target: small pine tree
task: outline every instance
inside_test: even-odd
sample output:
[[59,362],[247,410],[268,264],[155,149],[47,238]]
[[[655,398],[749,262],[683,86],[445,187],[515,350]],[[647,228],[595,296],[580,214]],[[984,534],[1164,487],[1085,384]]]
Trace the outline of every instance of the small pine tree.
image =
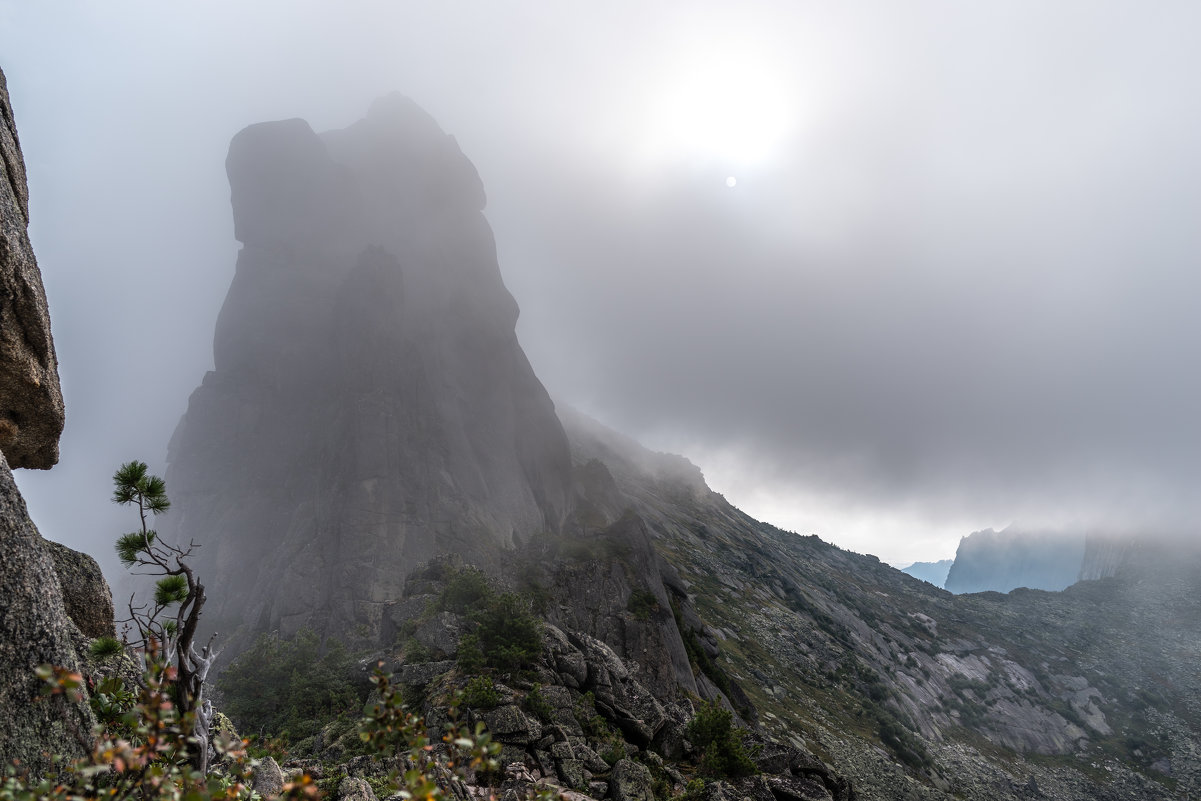
[[[144,568],[143,575],[158,575],[152,601],[137,606],[133,597],[129,600],[125,643],[127,650],[145,666],[145,654],[156,650],[163,655],[162,664],[174,668],[174,678],[168,677],[172,697],[181,715],[191,717],[196,750],[192,761],[202,773],[207,772],[209,735],[213,714],[211,702],[204,697],[206,677],[216,656],[211,641],[197,651],[194,642],[202,609],[206,600],[205,589],[186,560],[198,546],[194,542],[183,548],[164,542],[148,524],[150,518],[167,511],[170,506],[163,479],[148,473],[145,462],[132,461],[122,465],[114,474],[113,502],[123,505],[137,505],[141,529],[122,535],[116,542],[117,555],[128,569]],[[137,631],[132,637],[127,631],[130,625]]]
[[702,702],[686,729],[686,737],[703,750],[700,768],[703,773],[718,777],[738,777],[755,774],[756,766],[744,749],[741,737],[742,731],[732,725],[732,713],[716,702]]

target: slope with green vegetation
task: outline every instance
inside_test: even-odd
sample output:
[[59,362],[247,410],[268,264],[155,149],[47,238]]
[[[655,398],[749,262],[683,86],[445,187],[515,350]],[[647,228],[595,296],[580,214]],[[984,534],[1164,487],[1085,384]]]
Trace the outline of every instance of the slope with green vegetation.
[[577,464],[601,460],[631,509],[644,523],[657,553],[703,625],[692,627],[708,659],[693,662],[719,671],[751,700],[763,732],[813,750],[854,780],[861,794],[882,798],[1024,798],[1034,789],[1056,798],[1169,798],[1195,789],[1201,706],[1191,674],[1201,642],[1201,559],[1181,550],[1142,573],[1078,585],[1062,593],[1022,591],[956,597],[862,555],[755,521],[709,490],[697,470],[676,458],[654,454],[586,419],[566,413],[564,417]]

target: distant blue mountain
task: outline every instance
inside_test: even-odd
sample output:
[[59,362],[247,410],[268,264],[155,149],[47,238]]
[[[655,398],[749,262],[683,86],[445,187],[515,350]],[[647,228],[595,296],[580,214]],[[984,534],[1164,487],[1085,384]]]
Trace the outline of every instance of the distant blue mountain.
[[934,562],[916,562],[901,569],[903,572],[939,587],[944,587],[947,577],[954,560],[949,558]]
[[953,564],[946,577],[944,588],[956,593],[991,591],[1007,592],[1019,587],[1056,591],[1060,591],[1073,584],[1079,579],[1084,559],[1086,538],[1083,532],[1074,533],[1019,528],[1011,525],[1000,532],[989,529],[976,532],[962,539]]

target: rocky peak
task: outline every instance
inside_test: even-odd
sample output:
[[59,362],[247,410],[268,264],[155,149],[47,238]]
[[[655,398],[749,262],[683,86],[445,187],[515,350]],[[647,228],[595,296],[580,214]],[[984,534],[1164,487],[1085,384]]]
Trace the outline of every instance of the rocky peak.
[[958,593],[989,591],[1007,592],[1019,587],[1057,591],[1074,584],[1079,575],[1085,551],[1085,535],[1081,532],[1027,529],[1012,525],[999,532],[989,529],[976,532],[962,539],[943,586],[950,591]]
[[518,306],[502,283],[480,178],[455,141],[410,99],[394,94],[376,102],[365,118],[347,128],[318,135],[301,119],[251,125],[234,137],[227,160],[236,236],[244,243],[234,280],[216,325],[215,369],[195,392],[168,451],[175,537],[204,544],[202,563],[220,625],[250,623],[253,628],[378,630],[381,602],[398,597],[409,569],[439,553],[458,552],[473,563],[496,567],[498,554],[537,533],[561,528],[571,504],[571,462],[566,439],[548,395],[534,375],[515,335]]

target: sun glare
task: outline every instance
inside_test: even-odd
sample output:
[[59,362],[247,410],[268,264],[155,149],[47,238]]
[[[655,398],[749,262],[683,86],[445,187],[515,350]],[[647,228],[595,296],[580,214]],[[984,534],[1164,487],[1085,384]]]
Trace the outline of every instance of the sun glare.
[[793,99],[783,90],[776,72],[755,53],[707,49],[703,52],[679,61],[677,70],[664,79],[651,98],[653,106],[648,131],[651,148],[658,157],[721,161],[743,165],[760,163],[769,159],[792,123]]

